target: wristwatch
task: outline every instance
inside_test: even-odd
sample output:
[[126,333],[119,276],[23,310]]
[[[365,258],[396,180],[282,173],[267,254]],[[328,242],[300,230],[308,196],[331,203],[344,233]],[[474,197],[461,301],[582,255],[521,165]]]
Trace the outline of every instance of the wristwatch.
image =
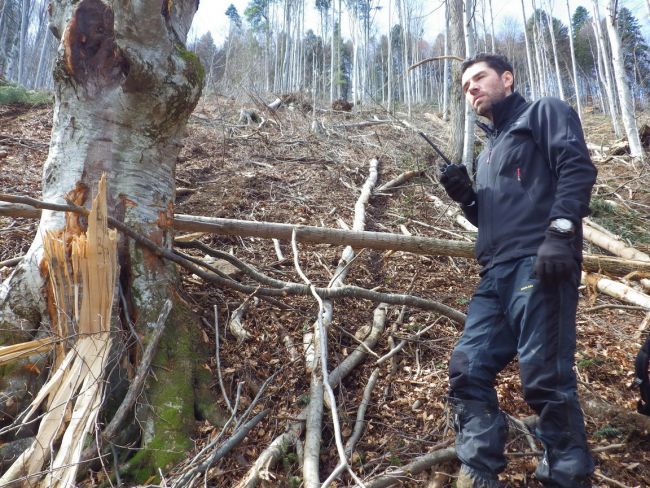
[[569,219],[563,218],[559,218],[551,221],[549,228],[563,234],[574,234],[575,228],[573,224]]

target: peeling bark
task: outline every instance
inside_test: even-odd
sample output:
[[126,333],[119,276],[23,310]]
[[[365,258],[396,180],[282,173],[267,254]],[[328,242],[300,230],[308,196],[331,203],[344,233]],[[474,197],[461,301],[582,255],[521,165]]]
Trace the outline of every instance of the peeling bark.
[[[63,203],[66,196],[79,205],[89,206],[90,194],[86,189],[95,187],[102,173],[107,174],[109,214],[164,247],[171,248],[175,165],[185,124],[199,98],[203,82],[203,69],[195,55],[185,49],[184,42],[198,4],[197,0],[178,0],[171,2],[156,0],[132,0],[125,2],[94,0],[57,0],[50,4],[50,28],[60,42],[54,70],[55,90],[54,120],[49,153],[43,171],[42,200],[52,203]],[[42,212],[37,236],[22,263],[0,288],[0,329],[6,331],[0,337],[0,345],[13,343],[19,337],[32,338],[47,332],[51,312],[47,308],[46,288],[47,276],[39,270],[43,252],[41,237],[46,231],[74,233],[85,228],[85,219],[74,218],[66,220],[62,213],[46,210]],[[144,324],[154,323],[159,311],[175,286],[177,278],[172,265],[123,237],[119,245],[120,281],[130,305],[131,319],[146,343],[151,332]],[[154,405],[136,412],[145,432],[143,445],[159,437],[159,413]],[[160,381],[149,386],[149,399],[162,398],[171,383],[178,379],[171,375],[159,375]],[[181,390],[173,402],[178,412],[193,411],[191,386],[188,391]],[[185,355],[170,341],[170,349],[164,353],[166,361],[180,361],[178,370],[191,366]],[[186,436],[188,425],[180,425],[176,430]],[[179,457],[184,454],[170,448]]]

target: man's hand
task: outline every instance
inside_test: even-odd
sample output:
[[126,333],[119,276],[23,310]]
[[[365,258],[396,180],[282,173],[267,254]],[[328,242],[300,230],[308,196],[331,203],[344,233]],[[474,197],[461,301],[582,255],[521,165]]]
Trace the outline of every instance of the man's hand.
[[464,165],[454,164],[444,165],[440,167],[441,172],[440,181],[450,198],[455,201],[464,205],[469,205],[475,200],[476,195],[472,187],[472,184],[468,174],[467,169]]
[[563,233],[552,229],[548,229],[545,234],[545,239],[538,249],[537,258],[535,265],[535,272],[537,276],[543,283],[550,284],[558,284],[568,279],[577,269],[578,264],[575,257],[573,245],[574,239],[574,235],[570,233]]

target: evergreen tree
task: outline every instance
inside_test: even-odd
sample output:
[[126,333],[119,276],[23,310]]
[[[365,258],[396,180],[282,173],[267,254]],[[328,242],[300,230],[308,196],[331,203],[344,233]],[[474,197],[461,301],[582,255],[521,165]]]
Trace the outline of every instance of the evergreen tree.
[[631,81],[640,88],[646,90],[650,89],[650,49],[644,39],[639,22],[632,14],[629,9],[623,7],[618,11],[617,25],[617,29],[621,38],[624,56],[624,62],[626,70]]
[[240,31],[242,27],[242,23],[241,18],[234,4],[230,4],[225,13],[226,15],[229,19],[232,25],[236,26],[237,27]]

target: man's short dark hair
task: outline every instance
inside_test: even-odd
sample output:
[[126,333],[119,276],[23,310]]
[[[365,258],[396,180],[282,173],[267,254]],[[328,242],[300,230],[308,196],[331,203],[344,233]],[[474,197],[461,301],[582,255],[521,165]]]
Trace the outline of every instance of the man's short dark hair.
[[514,79],[514,70],[512,65],[505,56],[499,54],[489,53],[479,53],[473,57],[465,60],[461,66],[461,75],[471,66],[480,62],[484,62],[500,76],[506,71],[512,72]]

